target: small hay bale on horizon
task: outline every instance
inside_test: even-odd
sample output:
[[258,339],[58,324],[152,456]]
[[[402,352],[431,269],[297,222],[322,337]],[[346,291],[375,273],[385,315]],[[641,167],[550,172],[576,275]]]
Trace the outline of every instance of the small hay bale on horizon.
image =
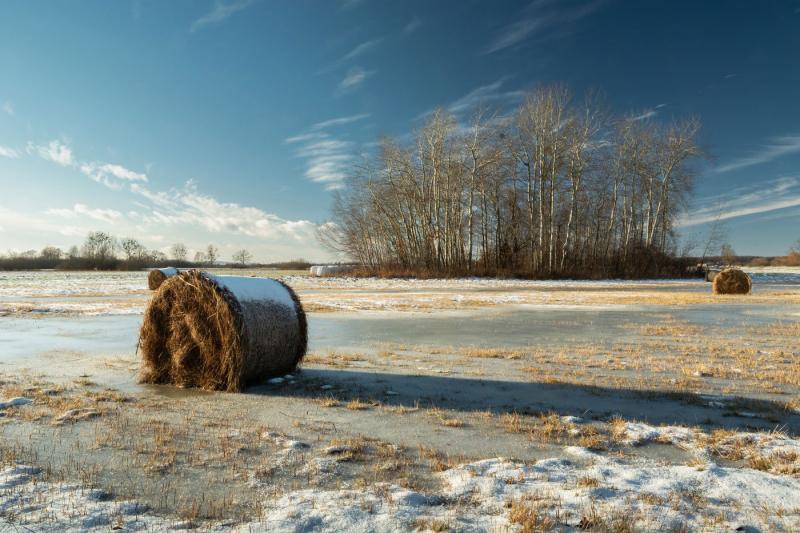
[[352,270],[352,266],[333,264],[335,265],[314,265],[310,267],[309,271],[310,275],[319,277],[322,276],[329,276],[347,272]]
[[211,391],[239,392],[249,385],[292,372],[304,357],[307,345],[307,327],[305,314],[297,296],[291,288],[278,280],[235,276],[218,276],[192,270],[169,277],[163,282],[147,307],[140,333],[139,346],[143,360],[140,382],[156,384],[174,384],[180,387],[196,387]]
[[164,268],[154,269],[149,272],[148,277],[148,286],[149,290],[157,290],[166,279],[176,275],[179,273],[178,269],[171,267],[166,267]]
[[740,295],[749,294],[752,288],[752,282],[749,276],[743,271],[737,268],[726,268],[716,274],[713,279],[713,293],[725,295]]

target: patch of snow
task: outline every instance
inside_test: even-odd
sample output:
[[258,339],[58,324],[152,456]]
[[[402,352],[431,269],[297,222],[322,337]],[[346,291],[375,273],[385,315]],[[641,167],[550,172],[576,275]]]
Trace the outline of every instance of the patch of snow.
[[[797,530],[800,525],[800,479],[747,468],[724,467],[709,463],[698,467],[666,464],[646,458],[630,459],[608,457],[578,446],[564,447],[562,457],[545,459],[529,465],[500,458],[459,465],[438,474],[443,488],[430,494],[380,482],[362,489],[319,490],[311,489],[291,491],[276,499],[264,495],[262,519],[235,525],[202,524],[205,530],[292,532],[299,531],[408,531],[426,520],[435,520],[453,530],[466,531],[515,530],[509,521],[508,502],[526,498],[541,504],[540,512],[550,514],[561,528],[575,528],[592,512],[603,518],[624,513],[637,530],[662,530],[681,526],[689,530],[707,529],[709,517],[724,516],[724,529]],[[14,516],[15,525],[72,532],[107,530],[112,523],[125,529],[137,529],[158,530],[181,526],[181,520],[152,516],[140,502],[105,502],[101,492],[66,484],[52,484],[36,479],[37,469],[21,466],[0,471],[0,489],[5,489],[0,505],[0,528],[9,524],[7,516]],[[743,434],[731,436],[766,446],[765,453],[781,453],[800,449],[797,441],[771,434]],[[318,457],[297,465],[303,475],[336,476],[336,460]],[[296,441],[272,431],[261,435],[273,440],[292,453]],[[636,425],[629,429],[649,438],[655,437],[651,428]],[[663,433],[685,438],[685,428],[660,428]],[[328,447],[325,452],[346,452],[345,447]],[[295,461],[298,454],[290,454],[283,459]]]
[[72,409],[65,412],[56,418],[54,422],[56,424],[61,424],[86,420],[100,416],[100,412],[91,408],[80,408],[78,409]]
[[4,410],[10,407],[25,405],[33,403],[33,399],[22,397],[16,397],[0,402],[0,410]]
[[[108,501],[103,491],[73,484],[44,482],[35,476],[40,470],[29,466],[20,465],[6,468],[0,472],[0,531],[57,531],[67,533],[90,532],[103,532],[113,529],[128,531],[160,531],[171,529],[183,521],[176,518],[167,518],[150,514],[146,505],[133,501]],[[208,531],[227,531],[224,526],[211,523],[207,526]]]
[[285,449],[296,450],[301,450],[310,448],[309,444],[296,440],[292,439],[282,434],[275,432],[265,432],[260,436],[264,439],[269,440]]
[[624,430],[625,432],[623,442],[629,445],[640,445],[652,442],[656,442],[674,444],[685,444],[695,439],[696,435],[695,431],[689,428],[677,426],[652,426],[644,423],[626,422]]
[[179,271],[178,270],[177,268],[173,267],[166,267],[162,268],[157,269],[167,277],[171,277],[177,275]]
[[228,290],[236,296],[240,301],[269,300],[282,304],[294,310],[295,306],[294,302],[288,290],[279,281],[269,278],[262,278],[239,276],[221,276],[205,273],[204,275],[219,286]]

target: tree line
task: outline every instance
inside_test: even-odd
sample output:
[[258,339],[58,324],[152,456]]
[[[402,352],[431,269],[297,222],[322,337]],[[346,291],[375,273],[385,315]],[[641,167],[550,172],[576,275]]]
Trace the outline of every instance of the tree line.
[[[168,253],[158,250],[149,249],[134,238],[117,238],[106,232],[96,231],[89,233],[81,246],[74,245],[65,251],[55,246],[47,246],[40,251],[30,250],[21,253],[11,252],[5,255],[0,255],[0,269],[9,270],[58,268],[72,270],[98,269],[103,270],[118,270],[165,266],[192,267],[213,266],[221,259],[218,248],[211,243],[203,250],[197,251],[190,260],[188,248],[182,243],[176,243],[171,246]],[[240,266],[249,266],[253,256],[246,248],[235,252],[232,256],[234,264]]]
[[373,272],[387,271],[414,274],[455,275],[472,274],[485,275],[512,274],[539,277],[576,276],[648,276],[682,272],[685,265],[674,259],[677,243],[676,221],[691,194],[696,164],[705,154],[696,141],[701,124],[697,118],[676,119],[664,124],[641,115],[612,116],[593,94],[577,102],[565,85],[554,85],[533,90],[510,116],[480,109],[465,126],[446,110],[435,110],[409,143],[383,137],[375,154],[363,157],[333,201],[333,224],[325,225],[319,236],[325,245],[349,256]]

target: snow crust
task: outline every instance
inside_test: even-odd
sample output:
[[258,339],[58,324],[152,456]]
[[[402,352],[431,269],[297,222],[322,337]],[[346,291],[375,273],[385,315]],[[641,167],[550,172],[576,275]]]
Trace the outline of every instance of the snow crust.
[[[498,457],[455,466],[438,474],[442,489],[429,494],[381,482],[363,489],[318,490],[308,489],[287,492],[276,499],[264,495],[262,519],[238,524],[202,523],[200,530],[293,532],[298,531],[405,531],[429,524],[445,524],[453,531],[514,531],[516,526],[509,521],[509,504],[513,501],[527,502],[554,518],[561,529],[577,530],[582,520],[595,514],[607,518],[623,516],[639,530],[664,530],[683,526],[689,530],[798,530],[800,526],[800,479],[795,476],[774,474],[749,468],[728,467],[701,460],[691,466],[650,459],[606,456],[579,446],[564,447],[561,456],[526,464]],[[128,530],[180,529],[183,524],[175,518],[154,516],[141,503],[106,501],[101,491],[66,484],[50,483],[37,479],[38,469],[18,464],[0,472],[0,530],[12,515],[16,525],[34,526],[33,530],[105,531],[112,525]],[[322,457],[306,457],[310,446],[280,433],[264,432],[260,437],[273,442],[283,451],[278,466],[307,464],[300,472],[336,475],[336,460]],[[627,441],[634,445],[652,441],[681,443],[701,456],[705,453],[701,439],[691,429],[674,426],[657,427],[631,422],[625,426]],[[737,432],[717,446],[736,446],[738,441],[757,445],[764,455],[800,451],[798,441],[780,435]],[[334,455],[339,450],[321,449],[322,454]],[[260,483],[253,482],[254,491],[261,489]]]
[[238,276],[221,276],[205,273],[204,275],[219,286],[228,290],[240,301],[269,300],[276,302],[294,309],[295,304],[288,290],[279,282],[273,279]]

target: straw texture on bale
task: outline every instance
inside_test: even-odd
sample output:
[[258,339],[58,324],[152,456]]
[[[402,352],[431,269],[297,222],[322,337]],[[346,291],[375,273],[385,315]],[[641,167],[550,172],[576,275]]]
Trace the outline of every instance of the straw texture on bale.
[[148,288],[151,290],[157,290],[167,278],[178,274],[178,270],[171,267],[151,270],[148,275]]
[[[267,289],[261,297],[239,297],[225,286],[236,277],[216,277],[196,271],[186,271],[166,279],[154,295],[146,310],[138,344],[143,358],[141,381],[146,383],[173,384],[182,387],[196,387],[207,390],[237,392],[252,384],[293,371],[305,355],[307,340],[306,318],[299,300],[293,290],[280,281],[269,279],[247,279],[250,287],[263,285]],[[277,291],[286,298],[270,298]]]
[[733,268],[727,268],[717,273],[713,280],[713,294],[749,294],[752,287],[752,283],[750,278],[746,273],[739,269]]

